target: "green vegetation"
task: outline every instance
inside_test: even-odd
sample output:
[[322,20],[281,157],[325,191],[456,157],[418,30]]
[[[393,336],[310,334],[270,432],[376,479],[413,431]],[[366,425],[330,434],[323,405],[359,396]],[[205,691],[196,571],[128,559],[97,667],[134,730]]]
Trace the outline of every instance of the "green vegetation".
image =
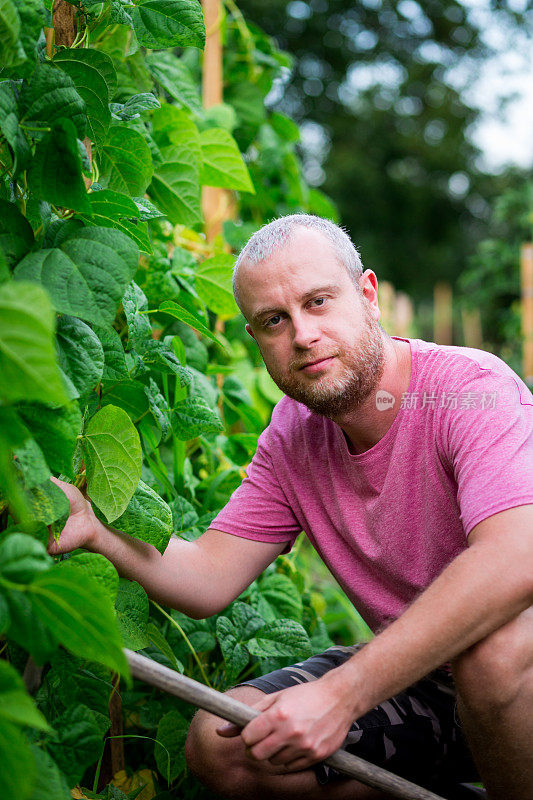
[[[221,24],[225,41],[225,103],[204,111],[200,98],[200,52],[206,38],[201,8],[197,0],[151,0],[134,6],[120,0],[74,4],[75,39],[62,47],[61,31],[45,0],[0,0],[0,36],[4,67],[0,75],[0,529],[0,794],[4,800],[63,799],[78,785],[75,796],[130,799],[145,785],[143,797],[168,797],[169,786],[192,798],[202,790],[186,776],[182,744],[193,708],[130,681],[121,646],[125,645],[222,690],[243,676],[299,659],[329,644],[320,597],[308,591],[294,553],[282,557],[221,615],[198,622],[150,601],[139,584],[122,579],[103,556],[81,551],[53,560],[44,549],[49,535],[59,537],[70,503],[50,477],[59,477],[85,490],[101,520],[164,551],[172,534],[191,540],[201,534],[240,481],[278,394],[246,337],[231,294],[232,252],[268,217],[295,209],[335,215],[331,201],[306,184],[295,148],[300,133],[288,116],[267,112],[263,100],[288,59],[259,29],[248,27],[232,3]],[[203,235],[201,189],[205,185],[233,191],[234,217],[211,243]],[[118,762],[103,745],[108,732],[118,744]],[[110,703],[125,723],[110,720]],[[125,767],[111,785],[117,763]]]

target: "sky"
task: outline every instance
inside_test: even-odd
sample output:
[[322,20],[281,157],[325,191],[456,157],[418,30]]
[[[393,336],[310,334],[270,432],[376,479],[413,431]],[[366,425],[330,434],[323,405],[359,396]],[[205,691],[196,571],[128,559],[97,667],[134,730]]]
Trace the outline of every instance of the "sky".
[[[516,165],[526,168],[533,168],[533,29],[528,31],[523,29],[511,36],[495,15],[487,10],[487,0],[465,0],[464,4],[470,7],[472,16],[478,20],[485,42],[495,50],[495,55],[485,61],[479,70],[476,80],[472,81],[466,74],[453,76],[460,84],[463,79],[466,83],[465,94],[467,99],[482,110],[481,120],[471,133],[473,139],[483,152],[482,165],[491,171],[498,172],[508,165]],[[522,0],[512,0],[516,11],[522,10],[525,4]],[[506,97],[512,97],[499,109],[500,100]]]

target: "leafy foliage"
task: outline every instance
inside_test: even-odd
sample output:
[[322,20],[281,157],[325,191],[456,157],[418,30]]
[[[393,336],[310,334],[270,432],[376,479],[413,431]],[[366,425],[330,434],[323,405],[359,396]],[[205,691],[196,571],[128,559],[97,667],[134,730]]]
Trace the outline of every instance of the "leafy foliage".
[[[65,479],[85,492],[103,523],[164,552],[172,534],[191,542],[203,532],[239,482],[277,396],[239,317],[231,292],[232,254],[267,216],[288,210],[313,210],[317,199],[305,182],[296,150],[299,129],[285,116],[268,112],[263,101],[288,60],[268,37],[230,15],[223,19],[224,36],[231,44],[228,60],[243,63],[253,79],[247,90],[231,69],[225,104],[206,110],[200,105],[200,51],[206,39],[201,7],[197,0],[143,0],[133,5],[119,0],[71,5],[76,36],[67,41],[45,1],[0,0],[0,213],[0,629],[5,660],[0,661],[0,792],[5,800],[67,798],[78,783],[77,795],[111,798],[133,797],[148,773],[114,777],[99,767],[119,676],[126,737],[135,737],[133,763],[148,763],[155,794],[181,785],[189,797],[199,792],[184,772],[183,741],[193,710],[173,698],[155,695],[147,686],[130,685],[123,645],[223,690],[242,675],[307,656],[314,641],[329,642],[289,556],[282,558],[221,615],[198,621],[150,602],[141,585],[122,578],[103,556],[83,551],[55,560],[45,552],[49,535],[58,539],[71,509],[66,495],[49,477]],[[202,186],[222,187],[230,195],[234,217],[212,241],[206,241],[201,200]],[[272,205],[263,188],[274,179],[287,189]],[[32,700],[21,679],[42,666]],[[241,216],[245,196],[253,199],[252,221]],[[285,154],[273,169],[269,161],[273,146]],[[49,34],[55,24],[55,47]]]

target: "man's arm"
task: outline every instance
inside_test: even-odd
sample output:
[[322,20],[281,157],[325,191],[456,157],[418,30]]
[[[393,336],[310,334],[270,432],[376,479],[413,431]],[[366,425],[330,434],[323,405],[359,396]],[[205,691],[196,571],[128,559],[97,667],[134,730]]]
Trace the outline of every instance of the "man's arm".
[[51,537],[48,547],[49,552],[53,555],[81,547],[102,554],[112,562],[122,576],[139,582],[151,598],[196,618],[211,616],[224,608],[234,599],[282,552],[286,543],[268,543],[249,540],[211,529],[192,543],[173,537],[162,556],[153,546],[106,526],[97,519],[88,500],[72,485],[53,479],[68,496],[71,506],[71,513],[57,545]]
[[[347,661],[315,682],[292,687],[262,699],[255,707],[264,712],[245,727],[241,734],[253,757],[299,770],[325,758],[341,746],[352,721],[421,678],[443,663],[452,659],[517,616],[533,603],[533,504],[502,511],[479,523],[470,534],[469,545],[395,622]],[[236,729],[224,726],[219,730],[226,735],[236,735]]]

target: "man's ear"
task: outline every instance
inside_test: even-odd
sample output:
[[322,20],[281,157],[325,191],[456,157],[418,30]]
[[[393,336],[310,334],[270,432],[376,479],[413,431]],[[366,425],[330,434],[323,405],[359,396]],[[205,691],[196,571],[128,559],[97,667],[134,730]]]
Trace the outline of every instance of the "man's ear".
[[255,340],[256,337],[255,336],[249,323],[246,323],[245,328],[245,329],[250,336]]

